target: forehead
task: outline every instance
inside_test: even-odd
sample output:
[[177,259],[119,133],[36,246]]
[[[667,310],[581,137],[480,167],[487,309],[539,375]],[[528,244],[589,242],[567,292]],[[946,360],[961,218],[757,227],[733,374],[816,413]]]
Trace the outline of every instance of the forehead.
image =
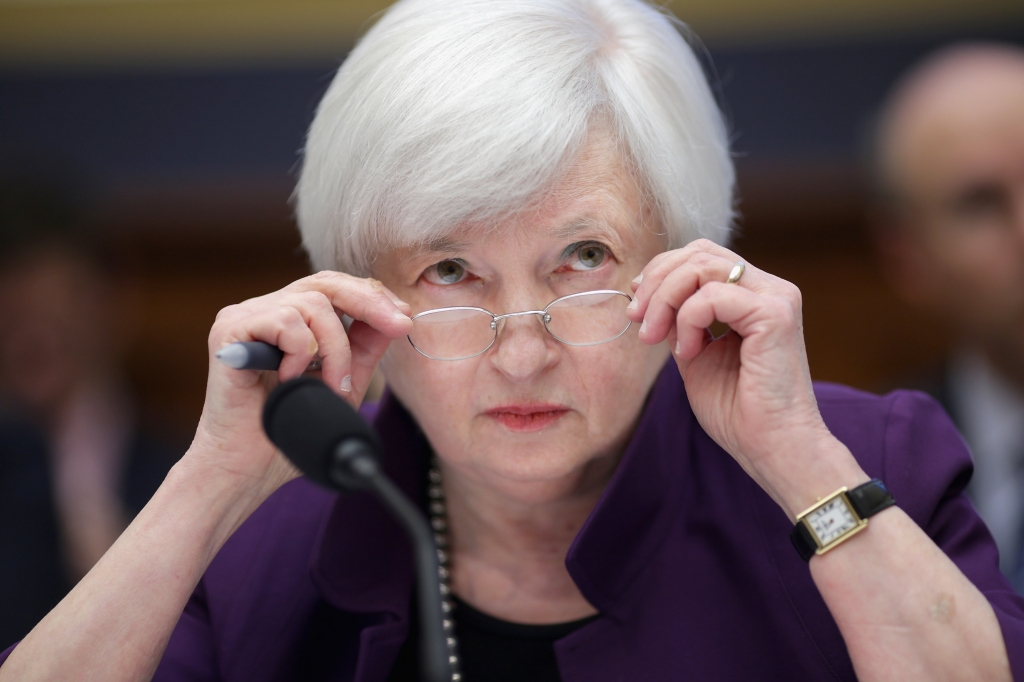
[[616,147],[605,139],[599,138],[581,151],[556,183],[542,192],[529,204],[514,214],[490,220],[472,221],[455,226],[448,231],[417,243],[396,248],[393,254],[403,260],[417,259],[425,255],[458,253],[487,244],[512,245],[535,239],[563,241],[581,236],[616,241],[625,246],[645,227],[652,227],[655,213],[648,204],[640,185],[628,169]]
[[1024,61],[1018,68],[986,73],[963,72],[919,92],[905,104],[891,133],[897,168],[906,180],[922,189],[945,190],[950,185],[977,175],[990,175],[1014,169],[1024,170]]

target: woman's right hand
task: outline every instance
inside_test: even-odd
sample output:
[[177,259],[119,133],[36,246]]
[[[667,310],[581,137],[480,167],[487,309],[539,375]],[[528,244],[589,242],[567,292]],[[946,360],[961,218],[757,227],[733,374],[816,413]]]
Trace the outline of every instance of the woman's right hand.
[[[410,309],[377,281],[324,271],[267,295],[225,308],[218,316],[209,336],[210,372],[204,409],[193,445],[117,541],[62,602],[27,635],[0,669],[1,680],[63,680],[83,677],[126,682],[151,678],[185,605],[210,562],[228,537],[269,494],[298,474],[263,434],[261,422],[263,403],[277,382],[302,375],[316,351],[321,356],[323,380],[358,408],[373,371],[391,341],[411,332]],[[284,360],[276,373],[229,369],[212,356],[218,349],[235,341],[265,341],[284,350]],[[338,315],[343,312],[355,320],[346,333]]]
[[[322,358],[321,376],[325,383],[358,409],[377,365],[391,341],[411,332],[410,307],[375,279],[364,279],[337,272],[323,271],[292,283],[279,291],[221,309],[209,334],[209,375],[205,403],[195,439],[187,457],[207,471],[217,471],[239,479],[237,485],[251,488],[260,501],[298,473],[265,437],[261,421],[263,405],[270,391],[280,382],[302,375],[315,354]],[[285,354],[278,371],[234,370],[217,361],[213,355],[226,345],[241,341],[262,341],[279,347]],[[346,332],[339,316],[343,314],[355,319]]]

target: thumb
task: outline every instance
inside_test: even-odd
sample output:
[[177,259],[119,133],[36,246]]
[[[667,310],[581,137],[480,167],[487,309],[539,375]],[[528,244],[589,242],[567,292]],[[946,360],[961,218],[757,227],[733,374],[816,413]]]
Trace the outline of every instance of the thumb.
[[673,356],[682,375],[686,375],[685,374],[691,362],[692,362],[703,353],[704,349],[716,339],[709,328],[705,327],[699,350],[690,357],[684,357],[680,352],[680,347],[678,343],[676,328],[673,326],[668,335],[667,340],[670,346]]

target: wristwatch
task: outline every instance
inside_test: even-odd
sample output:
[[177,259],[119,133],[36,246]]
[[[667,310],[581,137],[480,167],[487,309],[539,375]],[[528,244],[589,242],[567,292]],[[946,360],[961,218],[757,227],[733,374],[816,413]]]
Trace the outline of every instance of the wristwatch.
[[807,562],[816,554],[822,554],[837,546],[865,528],[869,517],[895,504],[895,500],[882,481],[874,479],[850,490],[844,486],[798,515],[796,524],[790,537],[799,555]]

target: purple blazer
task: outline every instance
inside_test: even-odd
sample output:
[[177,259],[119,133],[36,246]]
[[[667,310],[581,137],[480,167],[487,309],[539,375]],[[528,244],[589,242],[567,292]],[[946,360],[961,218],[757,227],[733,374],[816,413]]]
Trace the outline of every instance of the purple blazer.
[[[659,377],[617,471],[567,553],[566,566],[584,596],[601,612],[595,621],[555,643],[557,659],[563,682],[718,680],[855,680],[854,670],[838,628],[788,537],[792,526],[783,512],[699,426],[690,408],[679,373],[671,360]],[[299,478],[274,493],[231,538],[212,563],[182,615],[154,679],[160,681],[204,681],[349,680],[385,682],[407,635],[413,584],[412,555],[404,533],[370,495],[337,496]],[[948,417],[934,401],[920,393],[897,392],[881,398],[835,385],[816,385],[820,410],[831,432],[848,446],[869,475],[884,480],[898,502],[988,598],[1001,624],[1015,679],[1024,679],[1024,603],[998,571],[996,546],[963,492],[973,469],[969,453]],[[374,421],[385,445],[385,467],[409,496],[423,500],[427,444],[408,412],[392,397],[385,398]]]

